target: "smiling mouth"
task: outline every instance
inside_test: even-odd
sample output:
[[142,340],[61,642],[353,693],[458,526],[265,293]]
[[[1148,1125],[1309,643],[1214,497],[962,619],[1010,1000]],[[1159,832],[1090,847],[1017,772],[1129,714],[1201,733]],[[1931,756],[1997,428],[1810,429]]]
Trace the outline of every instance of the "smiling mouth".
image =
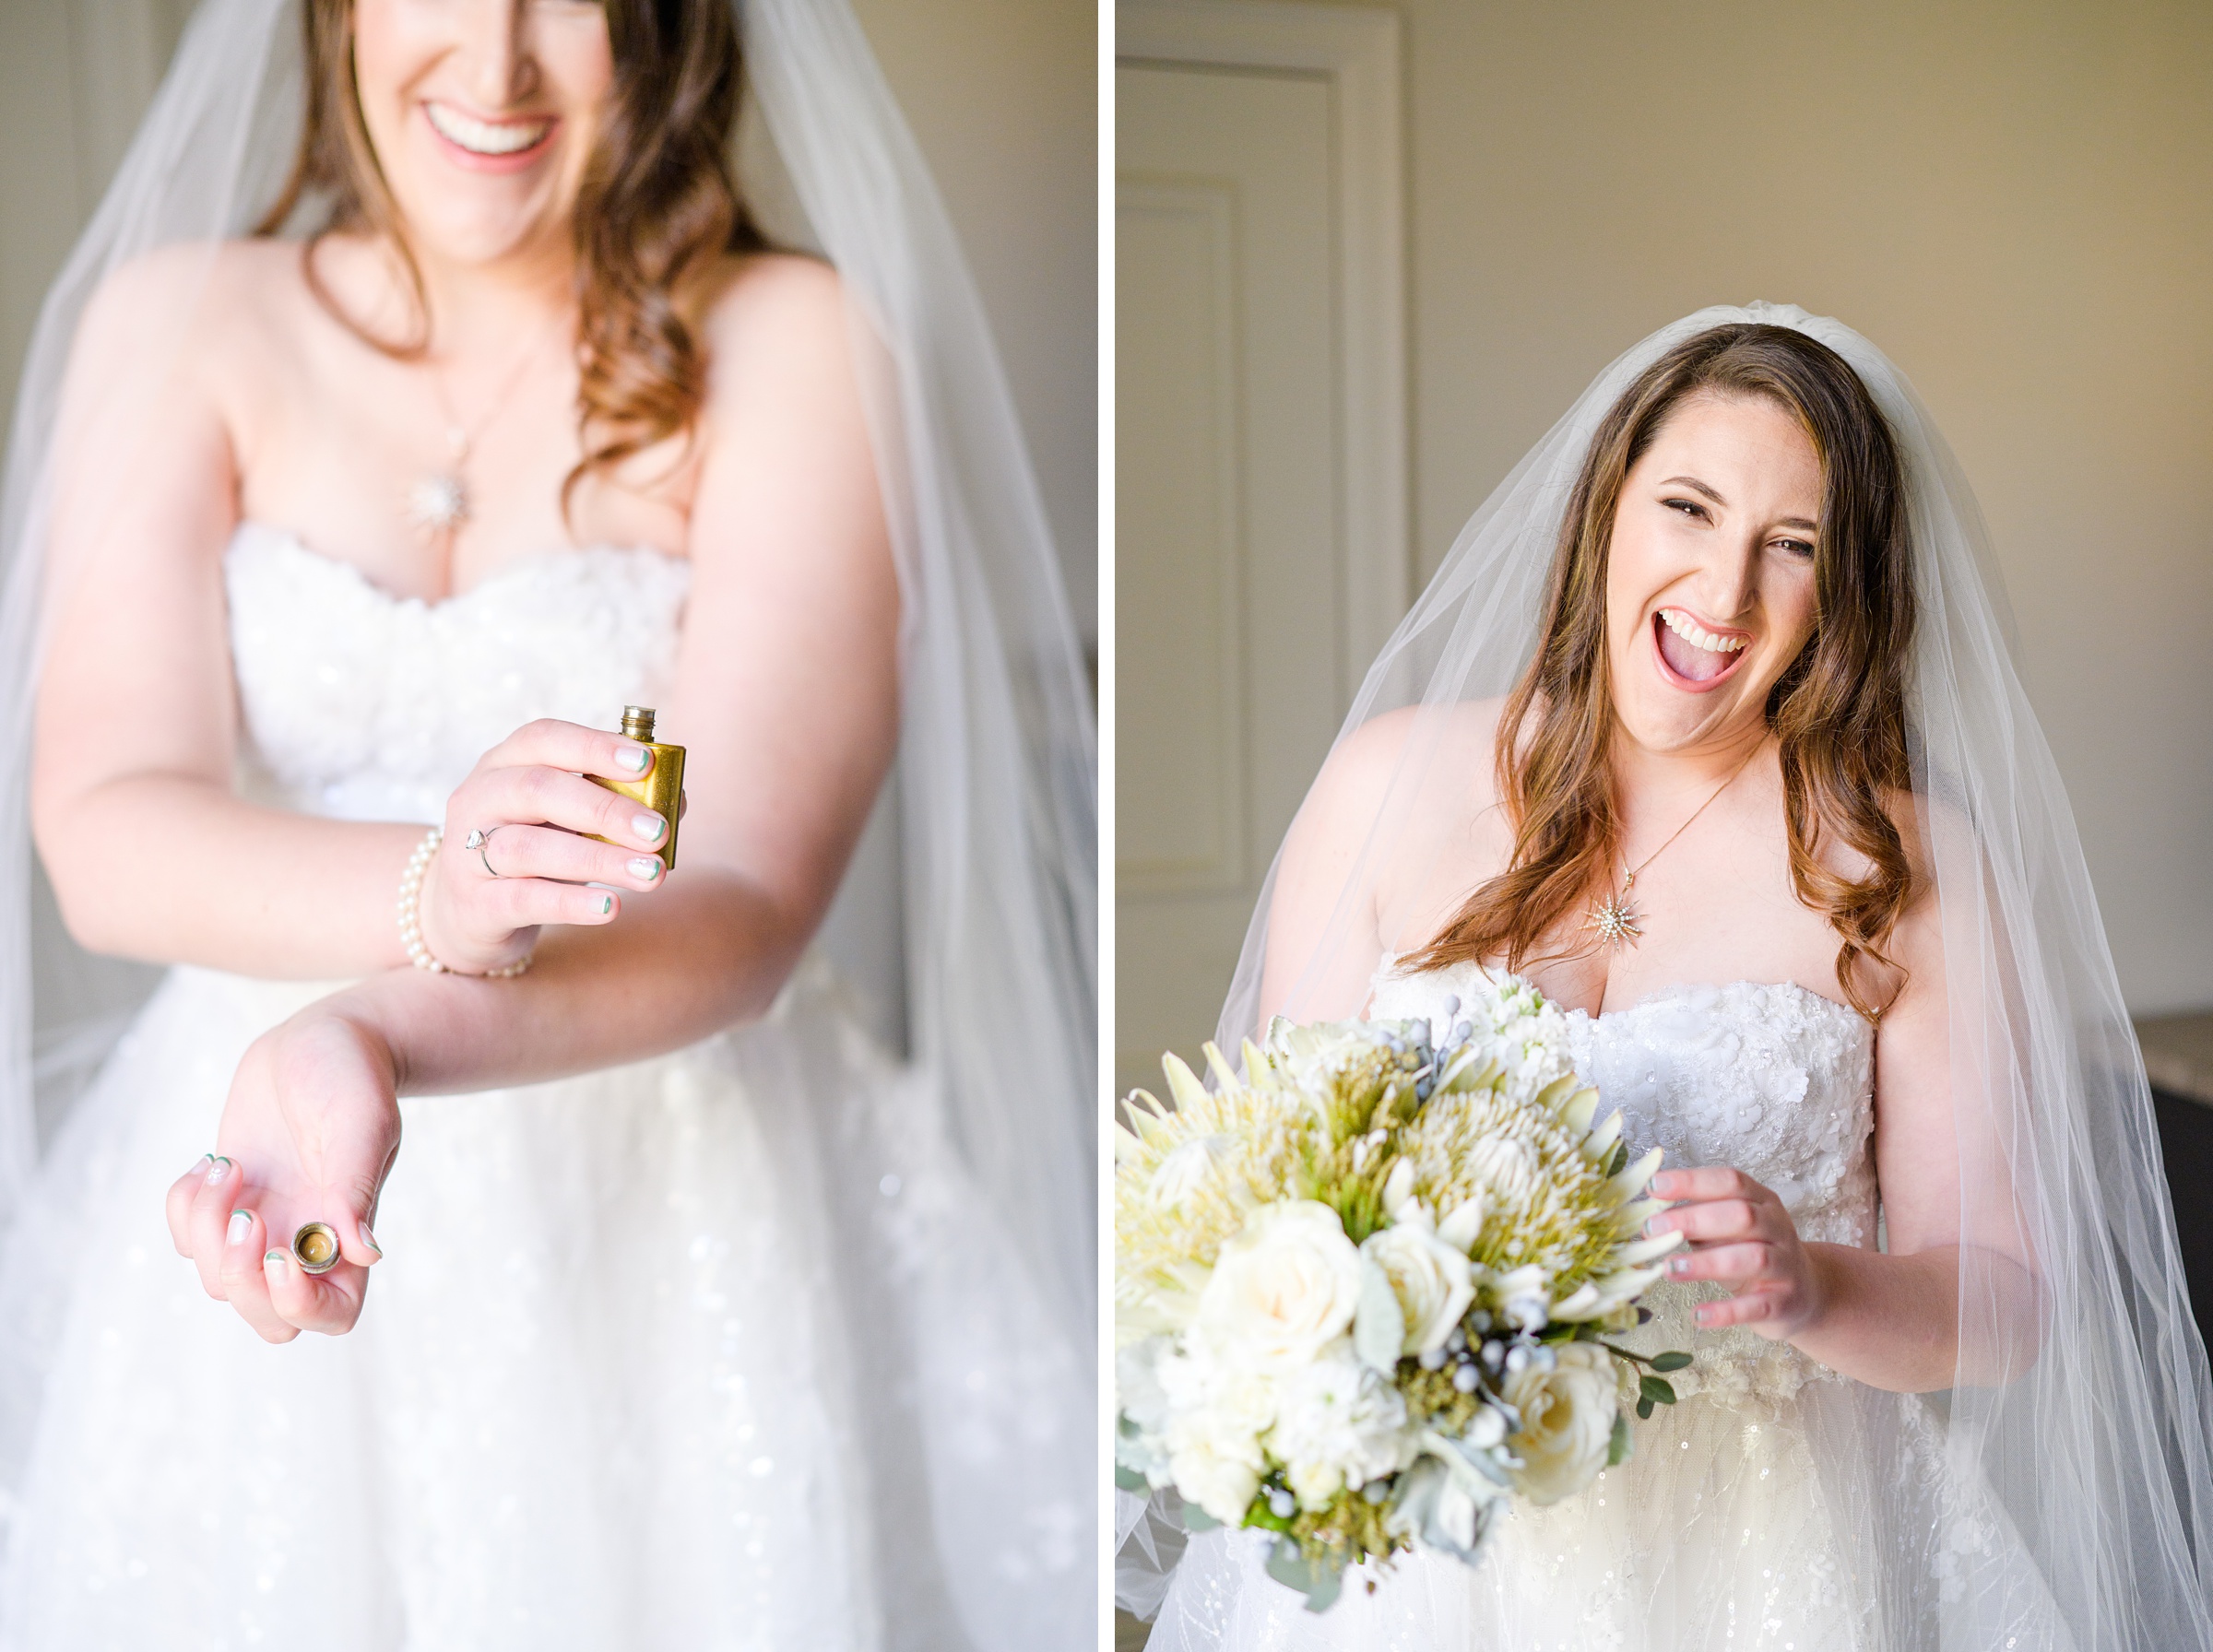
[[426,101],[422,107],[429,123],[442,137],[470,154],[490,158],[510,158],[527,152],[543,143],[556,124],[551,118],[508,122],[485,122],[437,102]]
[[1715,684],[1732,673],[1746,655],[1749,639],[1739,635],[1723,635],[1709,631],[1679,609],[1663,608],[1654,615],[1653,623],[1656,648],[1663,666],[1673,676],[1701,688]]

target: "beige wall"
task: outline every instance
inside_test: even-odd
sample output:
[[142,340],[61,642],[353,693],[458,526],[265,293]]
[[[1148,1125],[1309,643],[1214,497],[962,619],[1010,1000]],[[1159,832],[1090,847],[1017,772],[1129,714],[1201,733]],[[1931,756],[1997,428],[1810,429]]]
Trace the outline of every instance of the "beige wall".
[[1415,557],[1426,573],[1471,512],[1606,360],[1660,324],[1709,303],[1765,298],[1838,316],[1867,334],[1910,373],[1956,447],[1991,521],[2018,624],[2018,665],[2068,785],[2126,995],[2136,1013],[2213,1003],[2213,7],[2193,5],[1653,4],[1649,0],[1478,5],[1467,0],[1405,0]]
[[[858,0],[856,8],[938,181],[983,291],[1040,477],[1079,622],[1092,635],[1095,608],[1095,93],[1096,10],[1089,0]],[[126,142],[132,121],[183,21],[190,0],[0,0],[0,386],[11,391],[39,301]]]
[[1098,10],[1093,0],[852,0],[933,171],[977,279],[1011,380],[1070,581],[1071,604],[1087,640],[1095,636],[1097,480],[1096,162]]

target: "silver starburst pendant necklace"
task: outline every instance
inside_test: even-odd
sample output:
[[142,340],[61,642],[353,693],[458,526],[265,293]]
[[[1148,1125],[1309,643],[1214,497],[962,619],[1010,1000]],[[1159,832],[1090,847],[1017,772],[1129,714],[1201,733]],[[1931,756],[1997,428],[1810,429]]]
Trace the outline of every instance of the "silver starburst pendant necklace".
[[1634,943],[1641,937],[1642,932],[1637,913],[1630,901],[1636,872],[1632,870],[1627,872],[1618,893],[1611,891],[1592,910],[1585,926],[1597,932],[1600,940],[1616,950]]
[[444,470],[426,475],[415,481],[409,489],[408,515],[410,525],[427,537],[441,537],[456,531],[468,520],[468,494],[464,471],[470,443],[467,431],[457,426],[447,431],[450,462]]
[[1637,943],[1643,936],[1643,919],[1630,900],[1637,877],[1684,832],[1735,780],[1759,749],[1757,743],[1737,767],[1662,844],[1635,867],[1627,867],[1625,857],[1623,880],[1617,892],[1612,889],[1590,910],[1584,929],[1596,932],[1599,941],[1615,950]]
[[446,423],[447,461],[444,467],[419,478],[408,489],[406,515],[411,527],[429,539],[442,540],[457,532],[471,517],[471,500],[466,472],[475,442],[506,403],[536,355],[539,340],[535,335],[472,427],[456,418],[441,372],[434,365],[429,368],[432,387]]

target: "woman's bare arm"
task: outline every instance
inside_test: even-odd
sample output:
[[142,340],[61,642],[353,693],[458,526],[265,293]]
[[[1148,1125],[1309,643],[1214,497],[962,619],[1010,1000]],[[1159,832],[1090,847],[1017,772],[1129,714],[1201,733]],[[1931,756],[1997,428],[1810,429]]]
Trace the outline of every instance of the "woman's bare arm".
[[[692,523],[694,580],[668,726],[685,732],[689,800],[678,869],[617,925],[550,936],[529,973],[507,981],[385,970],[318,1002],[255,1043],[235,1078],[218,1143],[224,1159],[183,1174],[170,1194],[172,1233],[207,1286],[272,1341],[308,1328],[339,1333],[356,1322],[377,1250],[370,1230],[378,1193],[399,1146],[398,1094],[476,1090],[595,1068],[679,1046],[766,1007],[827,907],[892,758],[897,727],[897,585],[835,278],[818,267],[783,260],[758,272],[779,289],[719,312],[709,442]],[[303,1274],[271,1240],[313,1217],[337,1227],[345,1265],[318,1278]]]
[[[41,847],[72,931],[93,950],[273,977],[342,979],[405,964],[392,905],[399,870],[422,832],[415,825],[334,821],[246,803],[231,793],[237,736],[220,556],[236,522],[235,476],[218,390],[181,336],[224,338],[224,269],[218,260],[203,301],[198,264],[174,256],[126,270],[89,314],[72,366],[60,457],[55,563],[62,581],[41,697],[33,812]],[[671,1029],[766,1002],[824,906],[889,759],[895,716],[896,594],[837,282],[820,266],[782,258],[748,266],[709,320],[717,371],[703,427],[704,459],[691,527],[693,579],[684,646],[662,723],[691,748],[681,865],[657,889],[621,869],[633,850],[576,846],[609,862],[579,872],[633,893],[601,915],[598,891],[532,882],[563,905],[543,915],[566,924],[627,926],[657,903],[655,953],[722,960],[712,977],[662,1000]],[[425,891],[426,926],[451,921],[450,884],[479,875],[467,856]],[[591,968],[587,935],[563,930],[547,958]],[[102,485],[101,460],[120,451],[136,455],[131,489]],[[719,932],[740,910],[756,944],[734,956]],[[609,968],[629,970],[640,947],[629,940],[604,953]],[[586,805],[633,812],[578,785]],[[662,1039],[633,1022],[643,1049]]]
[[405,1091],[457,1091],[551,1076],[678,1046],[767,1007],[827,908],[890,762],[896,737],[898,592],[836,277],[818,266],[783,259],[745,277],[778,287],[725,306],[715,345],[718,370],[705,460],[692,518],[693,575],[683,648],[664,726],[684,735],[688,801],[679,864],[662,888],[606,929],[556,932],[541,947],[534,969],[516,980],[475,982],[396,971],[369,979],[330,1001],[331,1010],[361,1020],[391,1044]]
[[[1775,1196],[1731,1169],[1672,1171],[1653,1179],[1656,1196],[1692,1200],[1656,1221],[1689,1233],[1696,1249],[1670,1264],[1678,1276],[1719,1280],[1736,1293],[1698,1310],[1701,1325],[1741,1324],[1786,1339],[1831,1368],[1878,1388],[1910,1392],[2002,1383],[2036,1356],[2038,1309],[2033,1261],[2020,1249],[2001,1142],[1986,1104],[1961,1104],[1961,1086],[1979,1083],[1971,1060],[1956,1060],[1952,1036],[1957,984],[1947,976],[1935,891],[1925,883],[1891,938],[1890,951],[1908,974],[1906,985],[1882,1017],[1876,1046],[1874,1150],[1887,1249],[1802,1242]],[[1973,1336],[1963,1340],[1960,1290],[1963,1272],[1991,1295],[1987,1309],[1970,1317]],[[1971,1186],[1989,1197],[1970,1212],[1964,1199]],[[1918,842],[1919,824],[1906,820],[1909,844]]]

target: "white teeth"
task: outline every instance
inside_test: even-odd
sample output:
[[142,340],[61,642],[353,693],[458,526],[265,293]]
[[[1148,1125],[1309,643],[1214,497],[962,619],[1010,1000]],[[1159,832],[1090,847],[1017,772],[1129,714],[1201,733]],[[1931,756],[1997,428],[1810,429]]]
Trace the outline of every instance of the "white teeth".
[[508,155],[528,149],[540,142],[552,124],[550,119],[522,124],[495,124],[481,122],[437,102],[428,102],[423,106],[429,122],[444,136],[469,152],[490,156]]
[[1744,649],[1747,640],[1740,637],[1724,637],[1710,632],[1685,615],[1672,608],[1662,608],[1659,613],[1664,623],[1678,635],[1698,647],[1711,652],[1731,653]]

